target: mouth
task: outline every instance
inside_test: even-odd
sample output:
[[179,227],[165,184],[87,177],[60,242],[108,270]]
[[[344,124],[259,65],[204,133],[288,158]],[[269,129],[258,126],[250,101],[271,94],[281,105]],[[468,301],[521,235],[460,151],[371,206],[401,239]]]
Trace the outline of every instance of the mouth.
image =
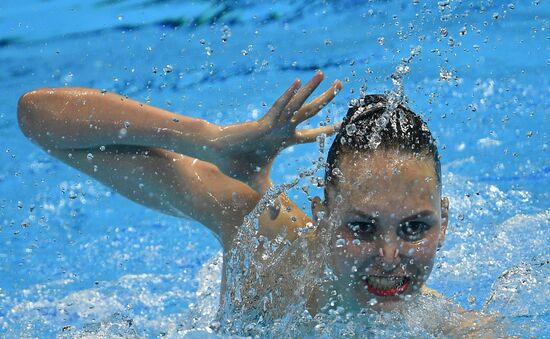
[[410,278],[403,276],[368,276],[364,280],[368,291],[374,295],[386,297],[399,295],[406,291],[410,284]]

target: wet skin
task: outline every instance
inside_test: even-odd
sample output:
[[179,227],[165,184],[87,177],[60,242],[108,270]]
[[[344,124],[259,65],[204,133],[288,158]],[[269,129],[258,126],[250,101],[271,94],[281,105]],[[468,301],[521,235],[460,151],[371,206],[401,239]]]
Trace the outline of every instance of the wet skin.
[[323,210],[325,215],[320,222],[321,227],[328,227],[333,233],[331,262],[338,279],[333,285],[342,297],[344,307],[357,310],[364,307],[372,307],[376,309],[391,309],[407,295],[414,294],[422,288],[432,269],[436,252],[444,238],[447,225],[447,201],[441,199],[433,163],[429,158],[417,159],[412,155],[391,150],[380,150],[370,154],[361,153],[353,155],[344,153],[339,159],[338,167],[343,174],[344,180],[327,184],[327,200],[325,204],[314,203],[313,210],[314,215]]

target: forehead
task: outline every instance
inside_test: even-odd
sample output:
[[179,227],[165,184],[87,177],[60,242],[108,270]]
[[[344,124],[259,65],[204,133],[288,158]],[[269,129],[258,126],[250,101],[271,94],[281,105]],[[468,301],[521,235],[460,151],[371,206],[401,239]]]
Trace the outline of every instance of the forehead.
[[[396,214],[408,214],[426,210],[437,210],[440,198],[437,179],[433,162],[431,158],[417,158],[413,155],[407,154],[401,154],[397,151],[391,150],[381,150],[373,153],[345,153],[338,159],[337,174],[338,178],[336,184],[327,186],[327,191],[329,203],[333,208],[342,209]],[[333,202],[342,201],[336,207]]]

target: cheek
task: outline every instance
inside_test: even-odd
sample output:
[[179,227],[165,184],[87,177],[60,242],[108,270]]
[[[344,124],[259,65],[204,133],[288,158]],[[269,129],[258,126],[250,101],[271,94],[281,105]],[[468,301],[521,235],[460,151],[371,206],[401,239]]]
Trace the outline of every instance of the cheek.
[[434,258],[437,249],[438,241],[438,236],[437,232],[431,232],[428,236],[421,240],[417,242],[413,243],[407,243],[403,247],[404,255],[408,257],[413,259],[418,264],[427,264],[432,262]]
[[351,232],[341,230],[336,232],[337,237],[333,243],[334,262],[337,266],[339,271],[348,269],[355,265],[358,266],[363,264],[367,258],[371,257],[376,252],[372,243],[364,241],[356,241]]

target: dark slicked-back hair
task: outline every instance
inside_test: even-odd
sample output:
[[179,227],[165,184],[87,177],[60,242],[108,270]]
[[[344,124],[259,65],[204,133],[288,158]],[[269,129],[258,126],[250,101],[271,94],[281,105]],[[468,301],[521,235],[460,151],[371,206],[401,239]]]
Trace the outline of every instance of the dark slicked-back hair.
[[345,153],[367,153],[379,150],[387,150],[394,149],[398,151],[433,160],[439,189],[441,189],[441,167],[436,143],[430,132],[426,123],[416,114],[403,104],[394,104],[388,95],[368,95],[351,104],[340,129],[329,151],[325,176],[326,183],[336,183],[341,172],[337,169],[338,159]]

